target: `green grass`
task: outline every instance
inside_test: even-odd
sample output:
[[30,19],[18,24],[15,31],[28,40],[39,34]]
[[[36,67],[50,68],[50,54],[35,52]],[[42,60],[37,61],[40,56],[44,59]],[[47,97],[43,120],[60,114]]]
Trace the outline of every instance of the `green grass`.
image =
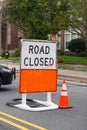
[[9,57],[8,59],[4,58],[0,58],[0,60],[9,60],[20,61],[20,57]]
[[[64,60],[62,61],[66,63],[67,62],[68,63],[72,63],[83,64],[87,64],[87,58],[85,57],[80,57],[72,56],[68,56],[60,55],[62,56],[58,56],[60,57]],[[7,60],[20,61],[20,57],[9,57]],[[7,59],[5,58],[0,58],[0,60],[5,60]]]
[[83,64],[87,64],[87,58],[86,57],[82,57],[70,56],[65,56],[61,55],[63,56],[58,56],[61,57],[63,60],[63,62],[74,63]]

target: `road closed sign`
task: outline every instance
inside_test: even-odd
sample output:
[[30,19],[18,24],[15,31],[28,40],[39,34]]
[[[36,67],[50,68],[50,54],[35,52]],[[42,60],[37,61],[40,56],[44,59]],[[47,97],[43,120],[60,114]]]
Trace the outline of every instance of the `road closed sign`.
[[32,42],[24,41],[22,45],[22,49],[21,56],[22,57],[21,60],[21,68],[24,69],[55,69],[56,67],[56,44],[47,42],[43,43],[45,42]]
[[43,92],[56,91],[57,85],[57,74],[56,59],[56,43],[48,42],[50,41],[36,40],[30,40],[22,39],[21,44],[22,45],[21,50],[21,63],[20,76],[20,80],[19,91],[20,93],[37,92]]

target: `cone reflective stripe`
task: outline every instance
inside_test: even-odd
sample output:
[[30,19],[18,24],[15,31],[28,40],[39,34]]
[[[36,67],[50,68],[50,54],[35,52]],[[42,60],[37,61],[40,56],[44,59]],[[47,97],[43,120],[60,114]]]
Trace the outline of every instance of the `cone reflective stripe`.
[[63,80],[62,88],[60,97],[59,108],[73,108],[69,105],[69,101],[67,91],[66,82],[67,81]]
[[66,80],[63,80],[62,85],[62,90],[66,90],[67,89],[66,86]]
[[67,92],[62,90],[61,95],[62,96],[67,96]]

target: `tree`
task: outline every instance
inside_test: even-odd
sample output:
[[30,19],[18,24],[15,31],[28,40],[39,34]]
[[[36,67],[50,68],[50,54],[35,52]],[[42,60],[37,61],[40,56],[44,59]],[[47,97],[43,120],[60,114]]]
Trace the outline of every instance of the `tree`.
[[69,0],[70,7],[70,11],[69,11],[71,15],[69,21],[69,27],[73,29],[73,30],[77,32],[78,36],[79,35],[84,39],[86,48],[86,53],[87,51],[87,0]]
[[13,23],[24,32],[25,36],[29,38],[46,39],[47,39],[47,35],[50,33],[58,33],[58,31],[62,29],[67,27],[68,23],[69,16],[68,9],[69,8],[68,3],[66,0],[20,0],[10,0],[12,1],[8,2],[4,10],[5,11],[4,13],[6,17],[6,18],[9,22]]
[[[63,7],[67,7],[66,11],[66,15],[64,12],[64,14],[60,14],[59,17],[65,19],[63,18],[67,19],[63,21],[67,21],[66,28],[63,26],[63,29],[66,29],[73,33],[74,30],[79,36],[81,36],[84,40],[86,48],[86,54],[87,52],[87,0],[64,0],[66,1],[62,0],[61,0],[60,4],[60,8],[62,5],[66,5],[62,7],[65,8]],[[63,19],[60,23],[62,24]],[[61,10],[63,11],[62,8]]]
[[87,51],[87,0],[20,0],[9,0],[5,8],[5,15],[7,20],[9,20],[9,22],[13,23],[24,32],[25,36],[29,38],[46,39],[47,39],[47,35],[50,33],[58,33],[58,31],[64,29],[64,30],[69,29],[67,30],[71,31],[71,29],[75,31],[84,39],[86,47],[86,53]]

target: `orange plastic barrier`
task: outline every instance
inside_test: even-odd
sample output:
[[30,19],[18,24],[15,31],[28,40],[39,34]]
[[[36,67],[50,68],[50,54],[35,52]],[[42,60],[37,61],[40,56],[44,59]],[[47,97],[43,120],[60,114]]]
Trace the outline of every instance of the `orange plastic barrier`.
[[58,73],[57,69],[49,70],[50,69],[46,70],[42,70],[36,69],[38,70],[30,69],[25,70],[27,69],[21,69],[20,72],[20,78],[19,93],[37,92],[45,92],[56,91],[57,89],[57,79]]

